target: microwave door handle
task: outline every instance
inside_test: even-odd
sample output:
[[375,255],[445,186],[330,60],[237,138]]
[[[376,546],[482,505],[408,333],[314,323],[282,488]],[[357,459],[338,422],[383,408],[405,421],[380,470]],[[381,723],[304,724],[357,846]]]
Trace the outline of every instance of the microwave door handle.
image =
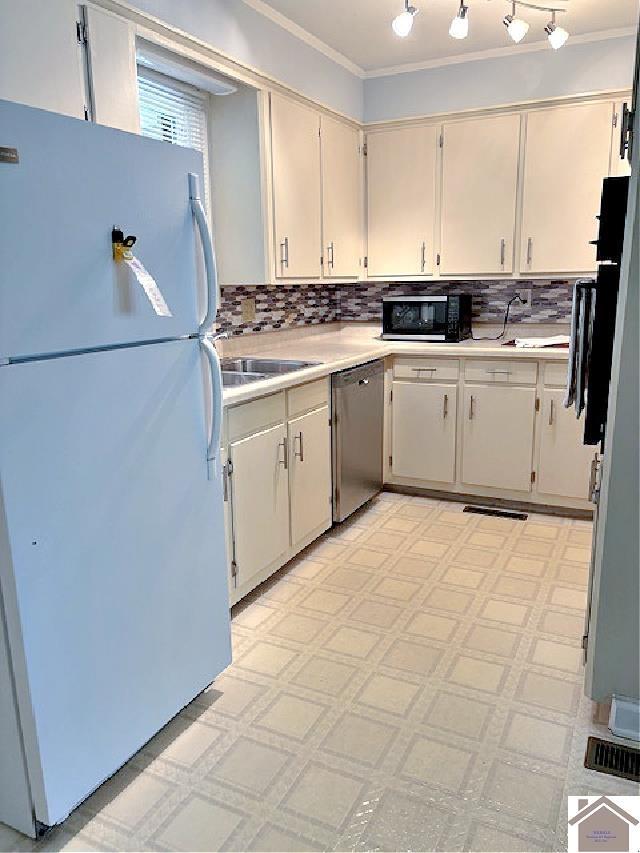
[[221,439],[223,400],[223,390],[222,375],[219,357],[211,339],[204,337],[200,337],[199,342],[209,364],[211,384],[211,423],[207,449],[207,465],[210,479],[215,469],[215,461],[219,451]]
[[211,232],[208,225],[205,211],[200,197],[198,175],[189,172],[189,195],[192,209],[199,231],[204,258],[207,289],[207,311],[199,329],[199,334],[207,334],[211,329],[216,319],[219,295],[216,257]]

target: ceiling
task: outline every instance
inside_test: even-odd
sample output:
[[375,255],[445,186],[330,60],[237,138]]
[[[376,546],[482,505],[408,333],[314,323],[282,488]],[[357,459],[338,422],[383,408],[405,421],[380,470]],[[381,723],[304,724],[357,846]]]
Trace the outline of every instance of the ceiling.
[[[390,27],[391,21],[403,8],[403,0],[244,0],[266,14],[285,17],[284,26],[290,21],[365,72],[415,63],[435,62],[448,58],[514,46],[501,22],[504,15],[510,11],[510,0],[467,0],[470,29],[468,39],[457,41],[448,36],[449,24],[459,5],[459,0],[412,0],[419,9],[411,34],[405,39],[397,38]],[[634,0],[550,0],[548,6],[566,7],[567,11],[557,16],[557,21],[575,37],[637,26],[638,2]],[[543,29],[549,18],[548,13],[521,8],[518,15],[528,21],[531,27],[522,45],[545,40]],[[543,6],[547,0],[537,0]]]

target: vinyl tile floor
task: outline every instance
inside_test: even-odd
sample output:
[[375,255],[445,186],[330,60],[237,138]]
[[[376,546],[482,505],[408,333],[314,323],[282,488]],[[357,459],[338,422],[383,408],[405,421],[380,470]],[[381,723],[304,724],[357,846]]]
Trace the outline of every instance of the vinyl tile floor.
[[607,735],[606,727],[592,722],[592,704],[582,696],[583,671],[581,649],[591,535],[591,523],[533,514],[526,522],[464,513],[460,504],[385,493],[343,525],[332,530],[233,610],[233,665],[59,827],[36,844],[0,825],[0,850],[206,850],[299,851],[310,850],[541,851],[566,849],[567,794],[637,794],[639,786],[581,767],[588,733]]

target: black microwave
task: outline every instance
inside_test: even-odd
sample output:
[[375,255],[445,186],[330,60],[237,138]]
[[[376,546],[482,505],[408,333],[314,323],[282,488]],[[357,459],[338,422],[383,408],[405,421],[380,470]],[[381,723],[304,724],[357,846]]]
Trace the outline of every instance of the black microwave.
[[467,294],[436,296],[400,296],[383,298],[383,329],[382,338],[390,340],[407,340],[441,342],[458,342],[471,337],[472,296]]

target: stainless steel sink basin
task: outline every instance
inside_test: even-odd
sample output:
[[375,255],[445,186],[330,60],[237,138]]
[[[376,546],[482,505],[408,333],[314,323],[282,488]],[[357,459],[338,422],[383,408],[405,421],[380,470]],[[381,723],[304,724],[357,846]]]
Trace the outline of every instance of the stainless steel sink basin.
[[268,375],[263,373],[247,372],[236,372],[223,369],[222,373],[223,387],[229,387],[240,386],[268,378]]
[[260,358],[249,358],[226,358],[222,360],[222,368],[224,372],[234,373],[243,375],[252,374],[265,374],[271,376],[276,375],[280,375],[317,365],[319,362],[313,362],[293,360],[268,359]]

